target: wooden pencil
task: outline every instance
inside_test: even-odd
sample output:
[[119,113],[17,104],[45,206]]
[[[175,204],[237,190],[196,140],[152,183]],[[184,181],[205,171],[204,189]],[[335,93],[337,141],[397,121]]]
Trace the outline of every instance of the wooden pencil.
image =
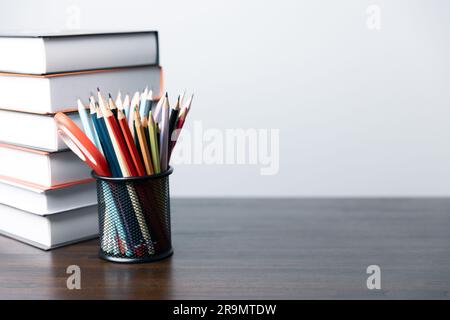
[[104,121],[103,116],[99,107],[96,110],[96,115],[98,116],[92,118],[94,122],[94,125],[98,131],[100,140],[107,159],[107,161],[112,172],[114,177],[122,177],[122,175],[116,155]]
[[118,112],[118,122],[120,127],[130,154],[138,175],[141,176],[146,176],[146,171],[141,159],[130,131],[124,114],[121,109]]
[[135,109],[134,113],[135,121],[134,119],[136,132],[140,147],[141,153],[141,155],[143,159],[147,174],[150,175],[154,173],[154,171],[152,165],[149,151],[145,136],[138,111]]
[[176,124],[180,110],[180,96],[178,96],[177,102],[175,106],[172,110],[170,114],[169,123],[169,141],[172,141],[172,134],[173,132],[176,128]]
[[166,99],[167,93],[166,91],[166,94],[162,97],[159,100],[154,109],[153,115],[155,122],[160,122],[160,119],[162,107]]
[[106,104],[99,90],[98,95],[99,104],[103,114],[108,133],[112,143],[123,177],[129,177],[137,174],[128,151],[127,147],[126,147],[117,124],[116,120],[113,114],[109,109]]
[[95,125],[96,120],[97,122],[95,106],[95,101],[94,103],[90,100],[89,106],[90,114],[90,121],[92,126],[92,130],[94,135],[95,143],[97,146],[100,152],[104,155],[104,153],[102,145],[100,140],[98,131],[96,126]]
[[[101,113],[100,115],[101,119],[99,121],[98,117],[95,104],[95,100],[91,99],[90,109],[92,122],[97,133],[101,144],[102,144],[106,160],[107,160],[110,169],[114,177],[120,177],[120,170],[118,166],[113,162],[112,158],[115,157],[113,149],[110,141],[108,142],[104,135],[106,127],[103,129],[100,121],[103,121]],[[125,230],[122,224],[120,219],[120,215],[118,210],[119,205],[117,206],[113,206],[110,212],[105,213],[104,228],[111,224],[114,224],[118,234],[118,241],[120,241],[126,254],[130,256],[132,253],[129,247]],[[110,250],[112,249],[114,250],[116,246],[111,243],[110,241],[103,242],[103,246]],[[108,197],[113,198],[110,188],[105,188],[104,190]]]
[[145,111],[146,103],[148,92],[148,87],[146,87],[144,91],[141,93],[140,98],[139,112],[141,119],[146,115]]
[[117,117],[117,110],[118,110],[116,105],[113,100],[111,94],[109,94],[108,99],[108,105],[110,110],[113,114],[116,119]]
[[140,94],[139,92],[136,92],[133,97],[130,104],[130,110],[128,119],[128,124],[131,132],[134,139],[136,139],[134,132],[135,132],[134,127],[135,127],[134,122],[134,118],[135,114],[134,110],[138,108],[139,108],[139,104]]
[[[101,101],[100,105],[104,114],[105,122],[115,151],[117,156],[120,168],[124,177],[137,176],[137,171],[133,163],[129,152],[115,118],[113,114],[107,107],[99,90],[98,91],[99,101]],[[138,200],[138,196],[135,189],[132,185],[127,185],[126,188],[128,192],[129,196],[128,200],[132,206],[136,216],[140,231],[146,242],[146,247],[151,255],[154,251],[152,241],[145,220],[142,210],[141,205]],[[134,245],[138,245],[135,241]]]
[[184,100],[186,96],[186,88],[180,96],[180,106],[183,106]]
[[153,91],[154,90],[150,89],[147,96],[146,100],[146,104],[145,108],[144,115],[148,115],[149,111],[152,109],[153,99]]
[[104,155],[103,152],[102,148],[98,139],[98,137],[92,122],[84,104],[79,98],[77,101],[78,107],[78,111],[84,132],[88,137],[94,145],[95,145],[102,155]]
[[141,124],[143,128],[146,140],[149,150],[150,152],[150,145],[148,131],[148,121],[147,116],[144,116],[141,120]]
[[188,101],[186,103],[183,107],[183,108],[180,112],[177,122],[176,129],[178,129],[182,127],[186,118],[187,115],[190,110],[194,96],[194,94],[192,94]]
[[184,106],[185,107],[181,110],[179,115],[177,121],[175,129],[175,134],[171,134],[171,138],[169,150],[169,159],[168,159],[170,162],[171,155],[180,135],[187,115],[190,109],[194,95],[191,95],[190,99],[187,102]]
[[130,109],[130,98],[128,94],[127,93],[123,101],[123,111],[125,115],[127,121],[128,121]]
[[161,113],[161,124],[160,143],[159,148],[160,146],[160,164],[162,172],[166,171],[168,167],[168,160],[169,126],[169,104],[168,97],[167,92]]
[[123,104],[121,91],[119,91],[115,101],[115,105],[116,105],[118,110],[122,110],[123,112]]
[[157,127],[152,115],[152,111],[150,109],[148,120],[148,129],[150,145],[150,151],[152,159],[152,161],[155,173],[160,173],[161,171],[160,165],[159,146],[157,134]]
[[155,172],[155,168],[151,155],[151,146],[149,136],[148,127],[148,123],[147,116],[145,116],[141,119],[141,123],[145,139],[147,144],[149,157],[153,170],[153,172]]

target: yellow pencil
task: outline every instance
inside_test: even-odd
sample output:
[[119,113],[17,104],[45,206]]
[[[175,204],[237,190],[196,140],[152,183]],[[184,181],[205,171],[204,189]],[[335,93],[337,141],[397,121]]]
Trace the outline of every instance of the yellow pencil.
[[139,113],[135,107],[134,114],[134,121],[136,132],[138,139],[140,147],[141,153],[143,159],[147,174],[150,175],[154,173],[154,170],[152,164],[147,142],[146,139],[144,130],[141,122]]

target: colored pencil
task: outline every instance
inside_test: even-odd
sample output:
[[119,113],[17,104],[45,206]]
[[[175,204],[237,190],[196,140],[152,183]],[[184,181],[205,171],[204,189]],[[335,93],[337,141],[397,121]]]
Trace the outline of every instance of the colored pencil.
[[102,154],[106,160],[113,177],[128,177],[149,175],[167,171],[172,152],[177,142],[192,104],[193,94],[186,100],[186,89],[182,94],[178,95],[176,103],[172,109],[170,106],[168,92],[152,107],[153,91],[147,87],[141,92],[135,92],[132,99],[128,94],[123,97],[120,90],[114,100],[110,93],[105,100],[98,87],[96,98],[92,93],[89,99],[90,114],[86,111],[86,107],[81,100],[77,100],[78,109],[83,129],[86,135]]
[[[114,116],[112,112],[107,107],[99,90],[98,91],[98,97],[101,109],[104,114],[105,121],[113,146],[117,156],[120,168],[124,177],[137,176],[137,170],[135,168],[124,139]],[[148,228],[145,223],[145,220],[140,203],[137,201],[138,197],[134,188],[130,185],[126,185],[129,196],[128,200],[131,204],[136,215],[136,218],[142,235],[146,241],[146,246],[151,254],[153,250],[154,250]],[[135,249],[138,244],[134,240]]]
[[166,91],[166,94],[162,97],[159,100],[154,109],[153,115],[155,122],[160,122],[160,119],[162,107],[166,99],[167,93]]
[[146,117],[147,116],[149,112],[152,108],[153,98],[153,91],[150,89],[148,92],[146,99],[145,109],[143,113]]
[[116,119],[117,117],[117,110],[118,110],[116,105],[113,100],[111,94],[109,94],[108,99],[108,105],[110,110],[113,114],[115,117]]
[[147,116],[144,116],[141,120],[141,124],[145,135],[146,141],[150,152],[149,138],[148,131],[148,123]]
[[[111,110],[108,109],[104,103],[100,103],[110,137],[113,144],[114,149],[116,153],[122,173],[124,177],[136,176],[137,174],[136,168],[135,168],[121,131],[117,123],[116,117],[114,115]],[[103,99],[99,92],[99,102]],[[110,97],[109,102],[113,101]]]
[[161,115],[161,122],[160,145],[160,164],[162,172],[166,171],[168,167],[168,154],[169,132],[169,105],[168,96],[166,92],[165,100],[162,108]]
[[94,136],[95,141],[96,139],[96,146],[98,142],[98,148],[100,152],[104,155],[105,155],[103,149],[102,143],[101,143],[98,130],[95,124],[97,119],[95,105],[95,99],[94,101],[90,99],[89,107],[90,113],[90,122],[93,128]]
[[118,110],[123,110],[123,104],[121,91],[119,91],[115,101],[115,105],[117,106]]
[[80,99],[79,98],[77,102],[78,106],[78,110],[84,131],[88,137],[94,144],[103,155],[103,151],[101,145],[94,127],[92,122],[86,110],[86,106],[82,103]]
[[150,111],[148,119],[148,127],[150,146],[150,151],[152,159],[153,166],[156,174],[161,172],[160,164],[159,147],[159,145],[157,135],[157,127],[156,123],[155,123],[152,115],[152,111]]
[[169,160],[170,162],[171,155],[180,135],[187,115],[190,109],[194,95],[191,95],[191,96],[184,106],[182,110],[181,110],[177,120],[176,127],[173,134],[171,135],[171,139],[169,149]]
[[146,176],[146,171],[141,159],[130,131],[124,114],[120,109],[118,112],[118,122],[125,140],[132,159],[138,175],[141,176]]
[[111,170],[114,177],[123,177],[119,165],[118,160],[116,155],[104,121],[103,116],[99,107],[98,107],[96,111],[97,116],[94,121],[94,125],[96,126],[102,145],[106,158]]
[[177,123],[176,128],[177,129],[183,128],[182,127],[183,125],[187,115],[190,110],[194,96],[193,93],[186,103],[183,107],[183,108],[180,112]]
[[[108,170],[107,176],[118,177],[133,177],[151,175],[167,171],[171,155],[191,107],[193,95],[186,101],[186,91],[179,95],[173,108],[170,108],[168,92],[153,105],[153,91],[147,87],[141,92],[136,92],[131,99],[129,94],[123,95],[120,90],[114,100],[110,93],[105,100],[98,87],[96,97],[92,93],[89,99],[89,112],[81,100],[77,101],[82,127],[87,136],[74,129],[87,145],[87,149],[95,151],[93,145],[102,153],[107,162]],[[144,215],[144,210],[158,200],[156,195],[157,189],[151,184],[146,185],[126,180],[126,184],[102,183],[102,193],[98,196],[106,200],[111,199],[115,203],[104,213],[102,225],[106,233],[101,240],[101,247],[106,253],[116,256],[121,255],[130,257],[146,255],[145,251],[152,255],[166,247],[167,243],[170,239],[163,226],[165,222],[155,215]],[[85,160],[92,168],[92,160]]]
[[180,110],[180,96],[178,96],[177,102],[175,106],[172,110],[170,114],[169,123],[169,141],[172,141],[172,134],[173,132],[176,128],[176,124]]
[[130,98],[128,94],[127,94],[124,99],[123,102],[123,110],[126,118],[127,120],[129,116],[130,106]]
[[180,98],[180,106],[183,106],[185,97],[186,97],[186,88],[181,95]]
[[135,111],[135,127],[140,147],[141,153],[141,155],[143,159],[147,174],[150,175],[154,173],[153,167],[151,161],[150,155],[144,131],[141,123],[139,114],[136,108]]
[[133,97],[130,104],[130,110],[128,120],[128,124],[133,137],[134,138],[136,138],[134,134],[134,118],[135,114],[134,110],[137,108],[139,108],[140,97],[140,93],[138,92],[136,92]]
[[148,88],[147,86],[143,92],[142,92],[140,96],[140,100],[139,111],[141,119],[147,114],[144,113],[145,109],[148,92]]

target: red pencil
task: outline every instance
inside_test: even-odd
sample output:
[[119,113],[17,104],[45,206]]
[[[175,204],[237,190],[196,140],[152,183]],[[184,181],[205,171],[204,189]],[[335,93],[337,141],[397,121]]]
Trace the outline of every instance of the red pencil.
[[104,119],[108,129],[113,146],[116,152],[117,157],[124,177],[129,176],[137,176],[137,171],[134,165],[127,147],[123,136],[119,127],[116,119],[114,115],[111,111],[106,105],[102,96],[98,88],[99,103],[102,110]]
[[119,125],[122,131],[126,144],[131,155],[132,160],[139,176],[145,176],[146,172],[139,154],[128,126],[124,113],[119,109],[118,112],[118,119]]
[[177,121],[175,129],[181,129],[183,126],[188,113],[192,104],[192,102],[194,95],[191,95],[190,99],[187,101],[183,109],[180,113]]
[[191,106],[193,98],[194,95],[192,95],[185,105],[183,109],[180,113],[176,123],[175,129],[171,137],[170,136],[169,160],[172,152],[180,135],[182,129],[186,118]]

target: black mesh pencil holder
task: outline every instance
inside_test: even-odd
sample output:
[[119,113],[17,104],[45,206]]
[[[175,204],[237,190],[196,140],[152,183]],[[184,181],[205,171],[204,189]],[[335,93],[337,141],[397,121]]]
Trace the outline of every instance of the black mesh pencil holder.
[[141,177],[118,178],[102,177],[92,173],[97,182],[98,211],[99,215],[100,258],[110,261],[128,263],[151,262],[169,257],[173,253],[171,241],[169,179],[169,175],[174,171],[171,167],[166,172],[149,176]]

